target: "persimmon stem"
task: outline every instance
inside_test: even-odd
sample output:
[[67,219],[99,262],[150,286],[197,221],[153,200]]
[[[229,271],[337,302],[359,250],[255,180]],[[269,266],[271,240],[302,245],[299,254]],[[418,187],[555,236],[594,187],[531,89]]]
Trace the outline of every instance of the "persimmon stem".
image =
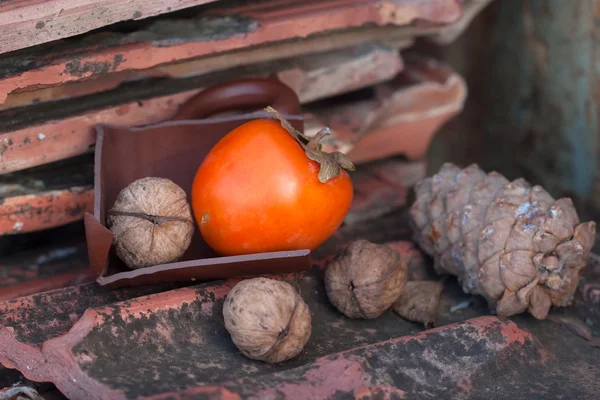
[[317,132],[317,134],[310,139],[306,146],[310,149],[320,151],[322,146],[321,141],[324,137],[333,134],[332,130],[328,127],[324,127]]
[[[354,171],[355,167],[348,157],[344,154],[340,152],[329,153],[322,151],[322,144],[321,142],[324,137],[333,134],[332,130],[328,127],[323,128],[313,137],[309,139],[295,128],[273,108],[269,106],[264,109],[277,118],[282,126],[299,144],[305,151],[306,157],[318,163],[320,167],[318,178],[320,182],[325,183],[329,180],[340,175],[342,171],[342,168],[350,171]],[[301,139],[307,140],[306,145]]]

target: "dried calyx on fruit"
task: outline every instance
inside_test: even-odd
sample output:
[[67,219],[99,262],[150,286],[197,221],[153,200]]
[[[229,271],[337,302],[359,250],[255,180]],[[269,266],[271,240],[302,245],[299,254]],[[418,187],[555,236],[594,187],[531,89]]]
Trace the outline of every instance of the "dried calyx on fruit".
[[438,173],[419,182],[415,187],[416,199],[410,210],[410,221],[420,247],[434,259],[436,271],[441,274],[451,274],[457,276],[465,292],[482,295],[500,316],[509,316],[527,311],[539,319],[545,319],[551,306],[566,306],[570,304],[593,244],[596,230],[595,222],[580,223],[578,215],[571,200],[567,198],[555,200],[541,186],[532,186],[522,178],[511,182],[497,172],[484,173],[476,164],[463,169],[447,162]]
[[349,318],[373,319],[378,317],[389,308],[399,297],[403,292],[407,279],[407,269],[406,264],[401,255],[386,245],[375,244],[365,240],[358,240],[353,242],[330,262],[325,269],[325,284],[327,296],[332,304],[341,312]]
[[322,140],[327,136],[332,134],[331,128],[326,127],[320,130],[314,137],[310,138],[297,130],[273,108],[269,106],[264,109],[279,120],[282,126],[303,148],[307,157],[312,160],[318,163],[320,167],[318,178],[320,182],[324,183],[331,179],[340,175],[342,168],[349,171],[354,171],[355,167],[349,158],[344,154],[338,151],[329,153],[322,150]]
[[242,353],[249,358],[270,363],[276,363],[288,360],[296,356],[301,352],[311,335],[311,315],[308,306],[293,287],[289,283],[260,277],[242,281],[235,285],[227,296],[223,308],[224,324],[234,343]]
[[177,261],[181,258],[190,245],[195,227],[190,207],[184,190],[169,179],[154,177],[147,177],[135,181],[121,191],[107,216],[107,227],[113,232],[114,238],[113,242],[115,247],[117,256],[130,268],[135,269]]

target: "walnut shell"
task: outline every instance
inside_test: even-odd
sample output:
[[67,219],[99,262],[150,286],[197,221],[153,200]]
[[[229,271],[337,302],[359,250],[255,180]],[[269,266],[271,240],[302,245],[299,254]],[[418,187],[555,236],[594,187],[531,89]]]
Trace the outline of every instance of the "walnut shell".
[[115,247],[117,256],[130,268],[135,269],[177,261],[181,258],[190,245],[195,227],[191,209],[184,190],[167,178],[148,177],[136,180],[121,191],[107,217],[107,225],[114,235],[113,243]]
[[422,323],[427,330],[435,326],[438,307],[444,286],[443,281],[421,280],[423,281],[410,281],[406,283],[405,290],[392,306],[393,311],[407,320]]
[[407,265],[399,254],[388,246],[371,243],[365,240],[358,240],[351,244],[328,264],[325,271],[325,283],[327,295],[331,303],[341,312],[349,318],[356,318],[371,319],[376,318],[384,312],[399,298],[403,291],[407,280]]
[[299,354],[311,335],[311,315],[307,305],[293,287],[285,282],[260,277],[242,281],[235,285],[228,295],[223,307],[223,313],[225,326],[237,348],[248,358],[273,363],[277,363],[293,358]]

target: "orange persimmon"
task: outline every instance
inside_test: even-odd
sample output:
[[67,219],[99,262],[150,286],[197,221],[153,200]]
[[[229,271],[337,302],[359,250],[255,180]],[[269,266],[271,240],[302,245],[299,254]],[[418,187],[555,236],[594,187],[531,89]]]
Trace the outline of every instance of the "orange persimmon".
[[325,129],[312,139],[307,138],[295,129],[271,107],[266,109],[279,119],[259,119],[248,122],[231,131],[214,146],[200,165],[193,182],[191,196],[192,209],[203,238],[210,247],[221,255],[237,255],[263,252],[308,249],[313,250],[331,236],[343,222],[353,198],[353,187],[349,174],[343,169],[354,170],[352,163],[341,153],[326,153],[321,150],[320,140],[331,131]]

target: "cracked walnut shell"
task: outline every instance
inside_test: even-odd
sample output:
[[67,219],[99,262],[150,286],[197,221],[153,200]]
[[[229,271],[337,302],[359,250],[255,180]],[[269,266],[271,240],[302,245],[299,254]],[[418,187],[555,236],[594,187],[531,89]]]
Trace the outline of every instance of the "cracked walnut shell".
[[114,238],[113,242],[115,247],[117,256],[130,268],[135,269],[173,262],[181,258],[190,245],[195,228],[190,206],[184,190],[167,178],[147,177],[135,181],[122,190],[118,195],[114,205],[108,213],[107,220],[107,227],[113,232]]
[[407,280],[407,266],[401,255],[386,245],[375,244],[365,240],[357,240],[352,243],[329,263],[325,270],[325,284],[327,295],[331,303],[341,312],[349,318],[356,318],[371,319],[379,317],[384,312],[399,298],[403,291]]
[[308,306],[297,292],[289,283],[281,281],[260,277],[242,281],[235,285],[228,294],[223,307],[223,313],[225,326],[237,348],[248,358],[269,363],[279,363],[290,359],[298,355],[303,349],[311,334],[311,315]]

